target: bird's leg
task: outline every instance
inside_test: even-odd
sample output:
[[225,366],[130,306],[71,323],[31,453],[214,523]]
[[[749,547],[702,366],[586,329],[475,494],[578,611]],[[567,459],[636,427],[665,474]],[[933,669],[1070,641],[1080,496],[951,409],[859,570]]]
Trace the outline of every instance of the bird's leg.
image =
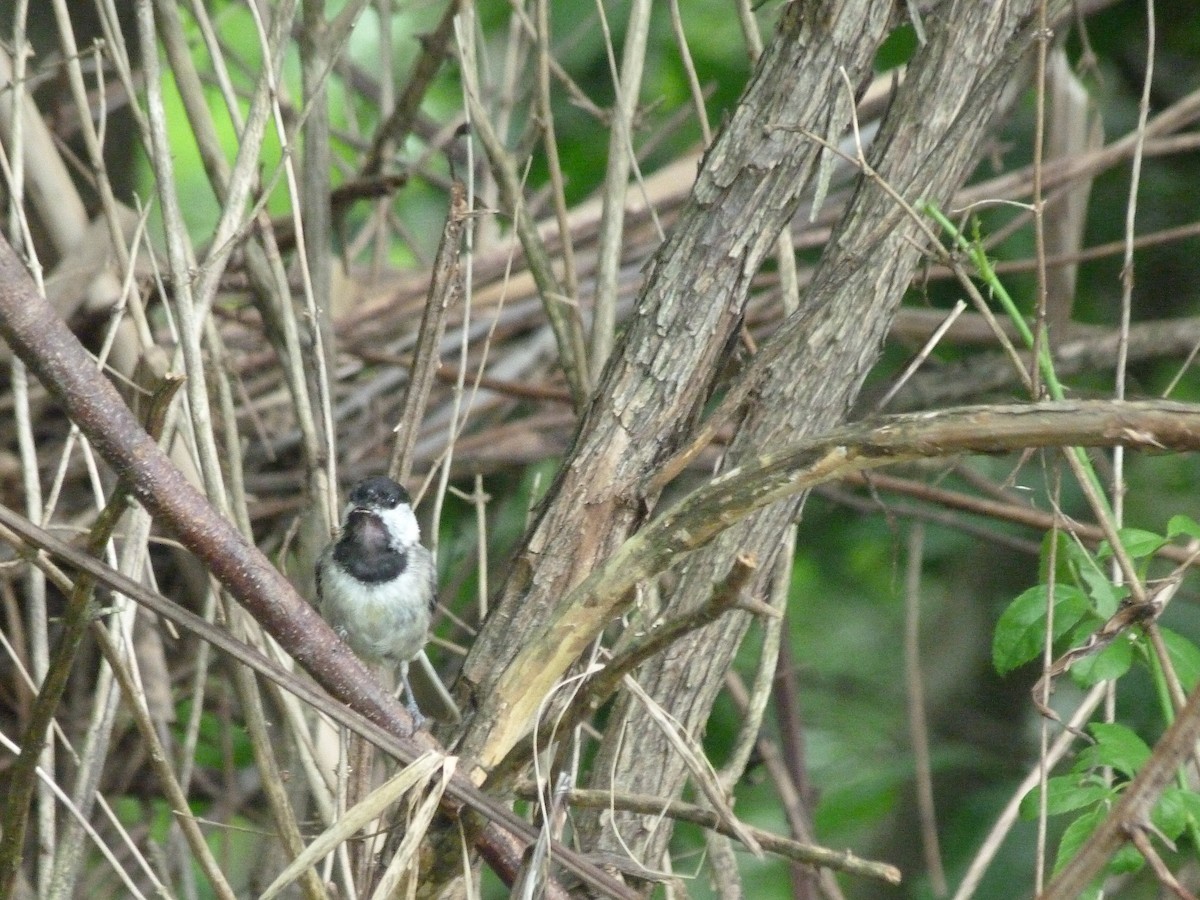
[[421,712],[417,704],[408,676],[408,662],[402,662],[400,668],[400,674],[402,683],[406,697],[406,707],[412,717],[414,724],[414,733],[421,728],[425,721],[425,717]]

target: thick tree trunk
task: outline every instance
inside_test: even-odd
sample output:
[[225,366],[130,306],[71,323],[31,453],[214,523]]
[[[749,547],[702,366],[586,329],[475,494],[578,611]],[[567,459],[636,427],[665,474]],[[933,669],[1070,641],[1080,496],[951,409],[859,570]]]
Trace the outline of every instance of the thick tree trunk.
[[[864,178],[828,247],[800,308],[765,345],[743,377],[753,379],[755,401],[744,415],[725,461],[734,466],[742,455],[825,431],[842,419],[876,357],[893,315],[923,255],[921,229],[879,185]],[[1017,63],[1036,38],[1032,22],[1033,2],[990,3],[962,0],[941,6],[925,20],[929,43],[917,53],[869,154],[872,167],[910,205],[922,199],[945,204],[969,174]],[[700,734],[748,622],[747,614],[731,613],[642,666],[638,681],[689,733]],[[619,701],[592,772],[592,786],[664,797],[677,796],[687,775],[686,766],[641,705],[625,694]],[[759,589],[770,575],[770,563],[804,500],[800,498],[771,507],[735,526],[683,564],[669,605],[673,614],[696,604],[726,577],[737,553],[754,551],[760,560]],[[615,824],[595,816],[585,824],[585,846],[623,853],[631,851],[649,867],[657,868],[670,836],[668,820],[618,813]]]
[[620,610],[618,606],[589,610],[556,633],[565,611],[554,605],[637,528],[657,498],[644,495],[643,482],[683,441],[709,393],[726,347],[739,322],[751,280],[789,219],[827,150],[793,129],[772,127],[773,123],[796,124],[835,141],[848,125],[852,103],[842,73],[856,86],[869,76],[875,51],[888,29],[895,6],[888,0],[790,3],[734,115],[705,158],[688,206],[650,269],[624,339],[605,370],[568,459],[514,565],[495,608],[467,658],[458,687],[462,708],[475,711],[459,750],[480,764],[482,779],[530,729],[539,705],[558,679]]
[[[458,751],[475,765],[473,779],[483,781],[521,744],[556,685],[616,616],[629,610],[630,596],[571,606],[566,595],[642,526],[658,497],[646,485],[666,460],[691,438],[743,309],[751,279],[798,207],[827,150],[818,138],[835,143],[847,130],[851,99],[847,86],[863,83],[897,6],[889,2],[789,4],[737,110],[705,158],[689,203],[652,265],[621,344],[606,368],[572,449],[466,662],[457,689],[469,719]],[[844,416],[870,367],[927,242],[916,219],[876,182],[862,178],[798,312],[784,322],[745,372],[751,398],[729,452],[729,463],[778,442],[826,430]],[[967,178],[1018,62],[1036,39],[1032,0],[995,4],[958,0],[936,6],[924,23],[929,42],[918,51],[870,152],[874,169],[904,200],[945,203]],[[684,639],[645,665],[637,677],[654,698],[692,734],[700,733],[747,624],[745,615],[732,614]],[[619,699],[591,775],[593,785],[667,798],[678,794],[687,775],[683,761],[635,700]],[[759,559],[759,590],[803,497],[754,515],[679,564],[667,615],[693,608],[726,578],[736,554],[751,550]],[[671,829],[648,817],[619,814],[614,824],[597,815],[579,819],[584,846],[633,853],[647,865],[657,868]]]

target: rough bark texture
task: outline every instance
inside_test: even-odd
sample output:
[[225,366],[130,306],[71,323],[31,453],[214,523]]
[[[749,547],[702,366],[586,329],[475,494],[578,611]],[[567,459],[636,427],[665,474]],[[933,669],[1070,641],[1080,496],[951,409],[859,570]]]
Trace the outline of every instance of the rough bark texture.
[[[921,240],[916,226],[877,184],[863,182],[830,244],[800,309],[760,351],[761,364],[751,366],[745,377],[756,379],[756,402],[746,413],[726,458],[729,466],[746,454],[829,429],[842,418],[874,361],[892,317],[922,255],[911,244]],[[922,198],[943,204],[966,179],[1016,62],[1034,38],[1030,20],[1033,2],[994,4],[960,0],[926,19],[929,41],[914,60],[870,154],[872,165],[910,203]],[[692,635],[643,667],[638,681],[692,734],[700,733],[749,621],[739,612]],[[592,786],[664,797],[677,796],[687,775],[684,764],[640,705],[622,696],[592,770]],[[754,550],[760,556],[760,587],[771,571],[770,561],[804,500],[800,497],[764,510],[728,531],[683,566],[670,604],[678,611],[703,600],[726,575],[736,553]],[[620,853],[631,851],[653,869],[666,847],[670,826],[652,817],[618,814],[613,824],[605,814],[584,823],[584,845]]]
[[[639,484],[683,439],[709,393],[721,355],[738,323],[753,275],[792,215],[822,156],[822,148],[796,131],[768,127],[779,121],[836,138],[848,124],[850,105],[840,68],[855,86],[869,74],[876,47],[887,31],[894,5],[884,0],[788,4],[777,32],[731,120],[704,160],[688,207],[652,265],[624,339],[605,370],[572,451],[512,569],[495,608],[467,658],[458,689],[464,710],[479,705],[460,746],[462,754],[481,763],[484,775],[528,730],[537,705],[566,668],[559,660],[573,657],[606,626],[612,611],[600,610],[589,626],[564,637],[568,647],[548,666],[520,658],[555,619],[555,602],[638,527],[654,499],[639,495]],[[501,683],[509,669],[531,674]]]

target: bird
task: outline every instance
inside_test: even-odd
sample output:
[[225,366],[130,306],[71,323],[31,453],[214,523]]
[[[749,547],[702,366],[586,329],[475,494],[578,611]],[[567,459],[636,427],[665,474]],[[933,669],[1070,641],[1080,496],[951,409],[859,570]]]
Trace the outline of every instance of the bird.
[[389,663],[398,666],[409,709],[417,729],[424,721],[409,681],[408,664],[421,653],[427,641],[436,599],[436,569],[432,554],[423,544],[408,490],[388,476],[372,476],[354,484],[348,495],[339,532],[322,552],[316,566],[317,609],[333,629],[363,661],[373,664]]

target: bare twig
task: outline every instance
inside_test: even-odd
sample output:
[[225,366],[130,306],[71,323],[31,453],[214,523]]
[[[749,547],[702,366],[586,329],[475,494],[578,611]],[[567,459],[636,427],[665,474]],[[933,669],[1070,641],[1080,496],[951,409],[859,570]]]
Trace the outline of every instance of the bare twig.
[[762,642],[756,671],[737,738],[719,775],[721,783],[727,791],[732,791],[736,783],[742,778],[760,734],[766,712],[773,694],[780,652],[784,639],[785,621],[798,529],[792,528],[777,559],[770,588],[769,608],[775,610],[778,615],[762,617]]
[[[978,886],[1017,818],[1021,802],[1027,793],[1036,787],[1041,776],[1037,768],[1027,774],[1010,798],[971,862],[963,879],[953,896],[953,900],[966,900],[973,897]],[[1048,770],[1058,763],[1076,740],[1080,729],[1096,710],[1107,691],[1107,685],[1101,684],[1092,688],[1071,716],[1064,731],[1060,733],[1042,758],[1042,765]]]
[[467,215],[465,187],[456,180],[452,185],[449,208],[430,281],[428,301],[425,306],[409,373],[409,379],[401,415],[396,428],[396,438],[388,467],[389,475],[405,484],[411,471],[413,450],[416,444],[429,395],[440,364],[438,351],[444,331],[447,311],[460,297],[462,290],[459,257],[463,229]]
[[535,5],[537,21],[536,38],[536,83],[535,92],[541,138],[549,170],[550,194],[559,231],[560,252],[565,296],[579,303],[579,289],[571,231],[568,226],[564,176],[559,156],[556,130],[550,92],[550,72],[551,42],[548,0],[536,0]]
[[[909,496],[948,509],[956,509],[978,515],[1018,524],[1043,532],[1051,530],[1060,517],[1025,504],[988,499],[879,472],[867,474],[854,474],[844,479],[845,483]],[[1104,531],[1094,524],[1074,521],[1059,521],[1059,527],[1076,538],[1094,546],[1106,539]],[[1156,556],[1178,563],[1198,564],[1187,548],[1168,543],[1156,551]]]
[[713,596],[703,605],[668,622],[652,623],[645,634],[635,635],[627,631],[622,642],[617,645],[612,659],[589,680],[586,690],[580,699],[581,712],[592,712],[609,699],[626,675],[648,658],[660,652],[687,634],[712,623],[726,613],[738,607],[747,584],[757,568],[757,561],[750,556],[742,558],[731,572],[726,582],[714,588]]
[[1148,836],[1149,828],[1141,824],[1129,827],[1129,838],[1149,864],[1156,877],[1164,889],[1168,890],[1181,900],[1197,900],[1194,894],[1183,887],[1171,872],[1154,847]]
[[454,31],[454,21],[460,6],[459,0],[449,0],[433,32],[424,36],[421,42],[422,52],[414,63],[402,93],[390,115],[377,129],[370,151],[361,167],[362,174],[368,176],[376,175],[383,171],[387,163],[386,150],[390,147],[400,145],[409,134],[420,108],[421,103],[446,57]]
[[[647,0],[636,0],[631,6],[625,40],[620,73],[615,72],[610,35],[606,40],[616,97],[609,136],[607,165],[603,193],[589,358],[592,382],[597,382],[612,350],[616,325],[618,273],[624,235],[624,219],[628,178],[633,155],[632,135],[644,64],[651,3]],[[598,6],[603,17],[603,5]]]
[[[75,581],[63,620],[62,632],[30,712],[30,718],[21,742],[21,752],[9,773],[10,787],[3,815],[3,828],[0,837],[0,891],[11,890],[20,865],[27,820],[27,806],[36,782],[34,772],[53,717],[65,690],[77,653],[90,620],[89,609],[96,583],[95,578],[83,576]],[[120,483],[88,535],[87,551],[93,555],[100,554],[127,510],[131,484]],[[161,419],[182,381],[174,379],[164,382],[151,408],[151,430],[161,431]],[[217,886],[225,884],[218,868],[212,866]],[[222,894],[232,899],[233,893]]]
[[474,132],[482,143],[508,213],[512,216],[514,225],[542,299],[545,312],[554,332],[559,352],[562,369],[570,386],[576,410],[582,409],[590,393],[581,324],[574,298],[569,295],[554,274],[549,255],[531,217],[509,154],[496,133],[481,100],[481,93],[470,66],[463,66],[463,73]]
[[922,849],[934,896],[942,897],[947,893],[947,883],[941,857],[936,821],[925,697],[925,687],[920,666],[920,586],[924,548],[924,528],[918,522],[909,528],[904,594],[905,614],[904,647],[905,692],[908,699],[909,734],[912,745],[920,815]]
[[[398,737],[396,732],[408,735],[413,730],[396,715],[377,715],[386,725],[380,724],[343,703],[335,702],[302,678],[199,617],[60,540],[0,504],[0,524],[5,530],[2,539],[40,549],[65,561],[164,618],[201,637],[335,721],[367,739],[402,762],[410,762],[433,743],[422,735],[417,743],[411,737]],[[533,840],[537,835],[523,820],[482,793],[462,777],[454,779],[446,791],[452,813],[466,803],[499,825],[482,830],[476,846],[502,876],[515,874],[520,850],[514,842]],[[632,898],[632,894],[563,846],[554,850],[561,864],[610,896]],[[357,701],[371,710],[374,698],[365,692]],[[53,572],[49,563],[38,557],[34,564]],[[61,576],[58,580],[66,588],[71,583]],[[397,711],[404,707],[392,701]]]
[[[612,806],[633,812],[649,815],[665,814],[670,817],[696,824],[736,839],[738,835],[713,811],[680,801],[664,801],[660,798],[599,790],[575,789],[567,794],[568,801],[578,806],[603,809]],[[896,884],[900,884],[901,874],[893,865],[861,860],[848,851],[833,851],[781,837],[751,826],[744,825],[747,831],[769,852],[800,862]],[[522,785],[518,792],[523,796],[536,797],[536,786]]]
[[1051,880],[1038,900],[1065,900],[1076,897],[1101,871],[1111,857],[1130,836],[1130,829],[1141,827],[1141,823],[1149,821],[1150,812],[1163,790],[1175,776],[1179,766],[1194,750],[1196,741],[1200,734],[1200,689],[1193,689],[1187,703],[1155,746],[1151,755],[1131,782],[1126,785],[1114,807],[1087,840]]

